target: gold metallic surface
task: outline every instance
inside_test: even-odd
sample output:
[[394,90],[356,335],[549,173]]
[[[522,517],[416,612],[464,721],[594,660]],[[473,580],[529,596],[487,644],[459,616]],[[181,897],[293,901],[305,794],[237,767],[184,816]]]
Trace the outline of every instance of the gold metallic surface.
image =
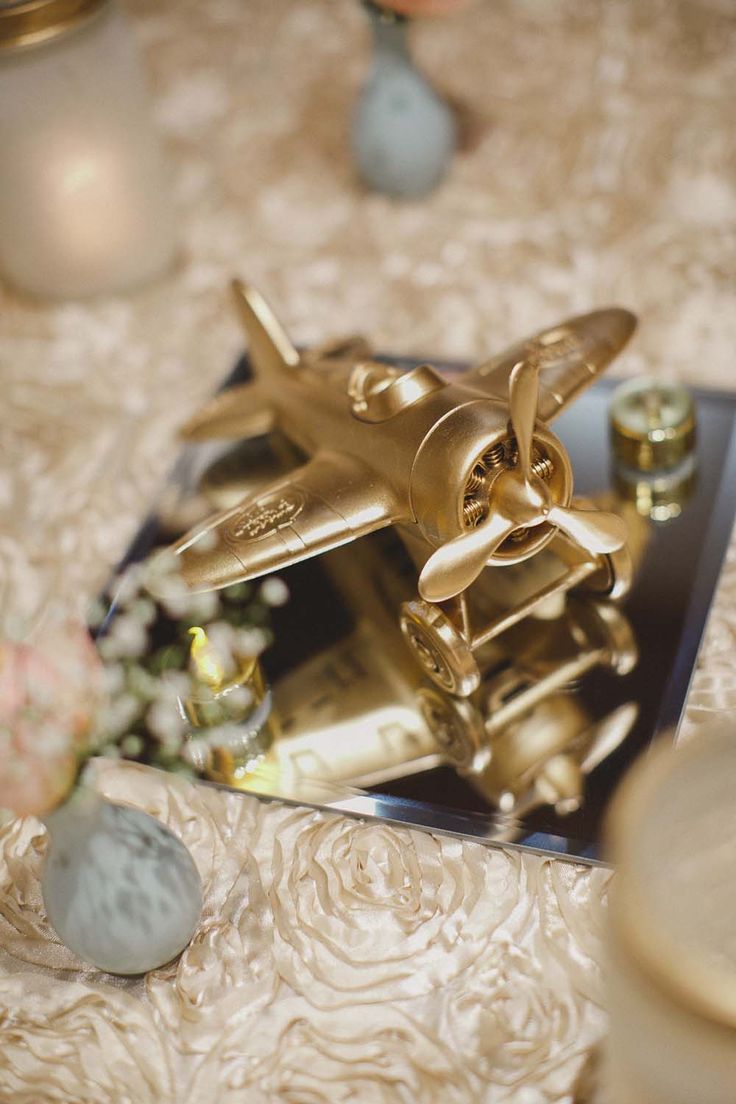
[[666,522],[678,517],[695,490],[698,474],[695,454],[693,453],[673,469],[661,472],[641,473],[621,464],[615,464],[613,472],[615,487],[621,498],[634,504],[638,514],[657,522]]
[[348,382],[348,393],[352,401],[351,410],[355,417],[366,422],[384,422],[395,416],[433,392],[447,385],[441,376],[429,365],[422,365],[403,374],[384,364],[367,361],[357,365]]
[[423,599],[438,603],[462,594],[489,564],[512,564],[531,558],[562,531],[592,556],[614,552],[625,544],[625,527],[616,515],[570,507],[573,476],[564,446],[538,419],[549,420],[608,364],[632,333],[636,321],[628,312],[614,308],[578,317],[541,334],[494,361],[448,382],[426,364],[404,373],[381,363],[365,360],[363,347],[352,339],[342,346],[329,345],[323,358],[298,354],[258,292],[236,281],[233,292],[245,326],[256,380],[218,396],[183,429],[188,439],[256,434],[274,426],[310,459],[265,490],[216,515],[187,534],[175,545],[184,578],[193,590],[207,590],[250,579],[330,550],[392,523],[408,536],[421,571],[419,589]]
[[696,432],[696,414],[693,400],[688,390],[682,385],[644,378],[640,378],[626,382],[616,389],[610,406],[610,424],[613,449],[617,458],[622,464],[636,472],[653,472],[673,468],[691,454],[695,446]]
[[493,754],[485,770],[469,779],[475,788],[505,812],[520,816],[544,804],[563,805],[558,811],[564,814],[574,811],[584,800],[584,778],[620,746],[630,732],[637,715],[637,707],[630,702],[618,707],[594,724],[579,700],[567,692],[551,694],[498,736],[493,742]]
[[477,689],[480,681],[480,672],[473,654],[472,642],[466,639],[461,630],[442,609],[420,599],[403,604],[401,611],[400,626],[405,639],[421,668],[441,688],[450,693],[465,697]]
[[[3,439],[4,480],[2,614],[9,620],[61,595],[95,594],[141,519],[175,451],[170,428],[202,403],[233,360],[237,339],[220,292],[230,272],[253,256],[258,280],[302,341],[364,328],[381,348],[483,358],[544,324],[599,303],[622,301],[648,320],[630,356],[619,358],[625,375],[647,366],[694,385],[733,390],[734,65],[732,0],[621,3],[479,3],[446,20],[416,21],[420,63],[487,127],[442,188],[420,204],[395,204],[361,192],[351,179],[341,118],[367,68],[367,43],[358,2],[257,0],[253,4],[123,0],[146,47],[157,111],[166,123],[177,168],[177,209],[187,250],[163,286],[131,299],[46,308],[2,289]],[[206,930],[181,962],[125,992],[83,969],[49,934],[37,885],[39,831],[4,831],[5,902],[23,901],[4,919],[2,971],[13,1019],[1,1061],[16,1070],[18,1097],[42,1098],[38,1071],[63,1078],[59,1097],[89,1097],[91,1068],[98,1101],[130,1096],[140,1103],[311,1092],[317,1101],[357,1078],[356,1094],[397,1097],[403,1084],[417,1084],[415,1096],[444,1104],[564,1099],[603,1030],[602,925],[608,871],[523,855],[501,880],[506,854],[436,835],[436,860],[413,865],[415,833],[327,812],[306,813],[293,829],[294,810],[105,759],[99,763],[110,796],[153,813],[187,841],[208,888]],[[730,655],[736,654],[736,545],[713,608],[685,724],[696,739],[705,713],[736,707]],[[347,964],[334,955],[315,984],[319,961],[304,958],[297,998],[281,964],[296,953],[284,944],[273,992],[253,974],[252,960],[271,962],[273,914],[297,947],[318,951],[326,922],[337,949],[371,929],[397,933],[374,941],[362,971],[385,985],[377,995],[346,986]],[[324,824],[338,824],[350,849],[377,859],[346,873]],[[406,992],[439,959],[450,975],[425,1001]],[[486,906],[482,954],[465,928],[469,893]],[[329,881],[320,903],[301,908],[303,888],[325,869]],[[274,888],[251,926],[249,892],[260,883]],[[233,1015],[256,984],[255,1016]],[[380,882],[391,847],[406,861]],[[275,841],[283,851],[280,880],[271,875]],[[498,948],[509,944],[522,949],[499,961]],[[121,461],[102,446],[120,440]],[[339,1011],[325,1014],[325,992]],[[245,1084],[233,1088],[235,1063]]]
[[0,53],[45,43],[54,39],[81,24],[106,5],[107,0],[21,0],[21,2],[0,5]]
[[[587,555],[563,533],[559,533],[535,559],[518,570],[491,568],[484,573],[484,583],[473,589],[472,598],[466,591],[455,601],[438,606],[420,599],[404,602],[400,611],[400,625],[406,641],[420,667],[440,689],[461,696],[471,695],[480,684],[481,668],[478,661],[487,646],[529,617],[554,620],[563,614],[567,595],[576,591],[618,600],[627,593],[631,585],[633,570],[632,557],[626,547],[610,554]],[[581,500],[588,512],[596,505],[590,500]],[[622,655],[629,655],[628,640],[622,643]],[[491,605],[483,597],[492,592],[493,596]]]
[[[336,582],[354,627],[340,641],[313,655],[275,682],[274,697],[280,732],[266,755],[248,772],[227,782],[251,791],[308,799],[313,785],[316,798],[324,784],[342,782],[367,788],[446,765],[454,769],[503,814],[522,815],[547,803],[561,816],[574,811],[584,800],[585,777],[620,746],[636,719],[637,707],[629,702],[594,722],[569,684],[600,665],[620,674],[637,652],[626,621],[618,610],[591,598],[570,599],[560,617],[535,623],[528,620],[484,652],[485,670],[474,669],[474,692],[461,699],[437,683],[430,686],[404,646],[395,621],[395,607],[411,582],[399,572],[390,551],[367,540],[354,550],[340,549],[326,558],[329,575]],[[443,612],[418,600],[404,604],[404,618],[422,625]],[[436,634],[455,631],[447,616],[440,618]],[[503,828],[504,838],[514,838],[514,828]]]
[[271,707],[271,699],[258,658],[254,656],[236,657],[236,669],[228,671],[202,628],[194,627],[188,631],[192,637],[190,654],[196,689],[180,706],[192,727],[192,733],[184,747],[184,759],[198,771],[219,782],[236,779],[253,768],[271,746],[278,729]]

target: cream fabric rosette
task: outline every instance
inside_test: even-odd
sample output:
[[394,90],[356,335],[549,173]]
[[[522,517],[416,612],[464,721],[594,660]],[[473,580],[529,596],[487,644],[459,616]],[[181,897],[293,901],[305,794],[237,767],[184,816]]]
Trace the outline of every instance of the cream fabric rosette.
[[441,995],[442,1009],[436,1032],[486,1087],[487,1095],[480,1098],[496,1104],[517,1104],[522,1099],[534,1104],[561,1099],[569,1087],[572,1069],[582,1064],[591,1047],[600,1039],[605,1027],[605,1018],[601,1009],[596,1016],[584,1006],[567,985],[551,983],[545,965],[532,952],[505,939],[499,939],[494,948],[466,977]]
[[94,970],[83,970],[84,985],[71,986],[60,971],[79,970],[73,954],[57,942],[45,923],[38,883],[45,842],[37,820],[19,820],[0,831],[0,977],[7,1009],[23,1005],[21,1017],[0,1016],[0,1104],[39,1104],[39,1071],[54,1070],[46,1100],[87,1101],[87,1075],[102,1079],[94,1103],[117,1100],[107,1082],[114,1063],[124,1090],[141,1076],[147,1088],[128,1093],[131,1100],[170,1100],[172,1076],[177,1104],[239,1104],[244,1097],[258,1104],[294,1099],[402,1104],[422,1100],[550,1103],[573,1081],[584,1051],[601,1033],[601,1013],[595,1005],[597,934],[586,931],[591,902],[601,893],[605,872],[567,868],[465,842],[273,804],[125,764],[97,762],[96,784],[109,798],[136,805],[164,821],[189,847],[207,885],[202,924],[179,961],[139,981],[115,982]]
[[80,982],[64,982],[49,976],[23,974],[16,976],[0,976],[0,1102],[12,1104],[120,1104],[125,1100],[141,1104],[175,1104],[171,1065],[167,1049],[148,1007],[128,994],[110,986],[93,989]]
[[600,1006],[603,992],[602,964],[607,943],[607,909],[608,887],[613,873],[609,869],[576,866],[570,863],[546,860],[541,863],[533,886],[538,904],[539,920],[539,934],[535,944],[535,960],[542,964],[549,982],[574,994],[584,1002]]
[[221,909],[202,924],[176,964],[149,974],[146,980],[147,995],[159,1012],[174,1046],[186,1052],[209,1053],[225,1031],[249,1020],[274,999],[278,983],[272,952],[273,930],[272,917],[253,856],[246,853],[245,861]]
[[366,1104],[414,1104],[438,1100],[445,1104],[464,1104],[485,1098],[473,1073],[445,1042],[426,1031],[420,1022],[394,1004],[361,1006],[359,1015],[346,1015],[343,1009],[315,1011],[303,998],[289,996],[269,1008],[266,1014],[256,1018],[252,1024],[225,1034],[196,1074],[191,1086],[191,1104],[279,1104],[286,1101],[332,1104],[355,1102]]
[[494,930],[493,937],[471,969],[456,978],[453,983],[412,1005],[412,1010],[437,1039],[442,1040],[484,1087],[477,1096],[490,1104],[542,1104],[562,1098],[571,1081],[571,1071],[577,1068],[605,1030],[605,1018],[599,1002],[600,932],[585,923],[598,904],[610,873],[601,869],[582,868],[527,856],[520,869],[519,901]]
[[134,804],[167,825],[187,846],[204,881],[204,902],[201,922],[189,946],[176,962],[146,976],[146,993],[160,1014],[174,1046],[181,1050],[199,1053],[208,1052],[227,1024],[247,1018],[273,998],[277,982],[272,953],[272,915],[250,847],[258,837],[261,807],[257,799],[221,791],[160,772],[127,764],[123,770],[111,761],[99,760],[94,764],[96,785],[108,798]]
[[[0,979],[3,972],[3,962],[6,957],[17,967],[18,962],[54,970],[76,971],[81,968],[96,973],[92,968],[85,968],[76,955],[61,942],[47,920],[42,900],[40,882],[47,843],[47,836],[40,822],[32,816],[16,819],[0,827]],[[0,1049],[0,1088],[2,1085],[2,1053]]]
[[[519,859],[515,855],[414,831],[400,831],[384,824],[355,822],[339,816],[295,812],[286,817],[274,841],[272,860],[273,879],[269,893],[275,924],[274,953],[280,975],[318,1008],[420,996],[450,982],[480,958],[495,930],[513,908],[519,896]],[[261,870],[269,864],[259,855]]]

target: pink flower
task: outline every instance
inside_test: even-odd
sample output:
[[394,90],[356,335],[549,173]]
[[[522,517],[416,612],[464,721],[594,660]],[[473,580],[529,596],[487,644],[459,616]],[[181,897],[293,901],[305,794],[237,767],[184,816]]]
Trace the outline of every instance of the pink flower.
[[49,626],[35,644],[0,642],[0,806],[20,815],[43,815],[62,801],[73,786],[80,758],[86,749],[100,697],[102,669],[101,662],[86,630],[81,624],[65,621]]
[[469,0],[377,0],[381,7],[409,17],[435,16],[450,15],[468,5]]

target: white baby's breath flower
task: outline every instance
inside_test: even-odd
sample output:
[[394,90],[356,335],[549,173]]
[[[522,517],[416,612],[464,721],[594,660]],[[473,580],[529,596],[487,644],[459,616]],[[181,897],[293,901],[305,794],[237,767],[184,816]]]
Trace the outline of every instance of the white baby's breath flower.
[[227,698],[228,706],[234,711],[244,711],[249,708],[253,701],[253,695],[246,685],[236,687],[228,693]]
[[111,697],[115,696],[123,692],[126,682],[126,675],[125,668],[120,664],[112,663],[108,663],[103,666],[103,687],[106,694]]
[[205,630],[208,638],[213,646],[224,652],[228,651],[232,652],[235,646],[236,636],[236,631],[233,626],[224,621],[216,621],[207,625]]
[[180,595],[174,595],[165,598],[161,597],[159,599],[161,605],[165,612],[172,620],[179,621],[186,619],[189,615],[189,596],[187,592]]
[[127,568],[115,581],[113,588],[113,600],[117,606],[125,608],[136,599],[140,592],[143,570],[143,565],[133,564]]
[[107,614],[109,607],[99,599],[96,598],[88,604],[85,617],[87,625],[91,628],[98,628],[104,620]]
[[210,621],[214,619],[219,611],[219,596],[214,592],[191,594],[186,597],[187,615],[196,620],[201,621]]
[[139,665],[132,665],[129,669],[127,675],[127,687],[130,693],[134,694],[141,702],[151,701],[157,696],[159,683],[159,679]]
[[109,632],[98,644],[99,651],[105,660],[114,660],[122,658],[137,658],[145,653],[148,643],[148,638],[145,626],[141,624],[131,615],[125,613],[118,616],[114,621]]
[[169,550],[165,550],[148,559],[142,568],[141,586],[161,604],[169,615],[176,619],[186,615],[186,603],[191,594],[180,574],[180,562],[177,556]]
[[266,604],[273,607],[278,607],[284,605],[288,600],[289,596],[289,592],[287,587],[283,580],[277,577],[271,577],[266,579],[260,588],[259,595]]
[[171,742],[180,742],[186,730],[185,722],[179,713],[170,702],[164,702],[159,699],[152,704],[146,714],[146,722],[149,729],[162,743],[167,744]]
[[256,657],[264,650],[268,643],[268,637],[264,630],[254,627],[244,627],[236,630],[235,646],[238,654],[244,657]]
[[157,699],[171,702],[175,702],[179,699],[186,699],[191,692],[191,680],[189,675],[185,672],[174,670],[168,670],[163,673],[158,681]]
[[126,733],[139,714],[140,710],[140,702],[133,694],[124,693],[111,700],[108,706],[101,711],[101,729],[107,737],[118,737]]
[[133,756],[139,755],[143,749],[144,745],[143,739],[139,734],[131,733],[124,737],[120,743],[120,749],[124,755]]
[[147,559],[142,566],[142,586],[149,591],[156,581],[161,581],[168,577],[178,576],[180,565],[179,557],[170,549],[162,549]]
[[173,727],[158,735],[159,744],[162,750],[168,757],[173,758],[179,755],[184,741],[184,735],[173,728]]
[[155,605],[150,598],[144,596],[140,596],[130,605],[129,612],[141,625],[148,627],[153,623],[156,617],[156,610]]

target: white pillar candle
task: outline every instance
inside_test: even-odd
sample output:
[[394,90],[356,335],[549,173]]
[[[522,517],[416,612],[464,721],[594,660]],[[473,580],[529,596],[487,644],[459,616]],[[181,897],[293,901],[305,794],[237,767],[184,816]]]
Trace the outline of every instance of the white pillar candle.
[[34,20],[20,18],[29,3],[0,10],[0,272],[16,286],[41,296],[72,298],[122,290],[159,274],[171,263],[174,252],[174,220],[169,183],[161,147],[153,126],[144,75],[131,29],[121,11],[108,0],[80,0],[76,5],[60,0],[35,0]]
[[617,868],[611,895],[609,984],[610,1030],[608,1073],[612,1104],[734,1104],[736,1088],[736,724],[724,722],[681,750],[662,749],[647,756],[625,781],[614,803],[609,826],[611,853]]

